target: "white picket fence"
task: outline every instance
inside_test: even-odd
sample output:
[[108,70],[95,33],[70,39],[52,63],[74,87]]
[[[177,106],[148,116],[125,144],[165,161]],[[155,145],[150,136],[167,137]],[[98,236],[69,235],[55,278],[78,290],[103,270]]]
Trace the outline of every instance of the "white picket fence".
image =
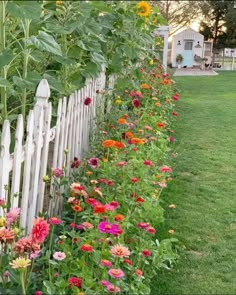
[[[43,79],[38,85],[36,93],[36,103],[34,107],[30,112],[28,116],[26,130],[24,130],[23,118],[22,114],[18,116],[17,125],[15,133],[15,141],[14,152],[10,155],[11,134],[9,121],[5,120],[2,131],[0,161],[0,198],[7,198],[8,194],[11,199],[11,208],[21,207],[21,213],[20,224],[28,233],[31,228],[33,220],[37,214],[43,210],[45,190],[45,184],[42,179],[47,173],[50,142],[53,143],[52,168],[58,168],[67,167],[68,174],[70,170],[70,164],[74,157],[80,159],[88,148],[89,144],[89,136],[92,130],[94,130],[96,122],[96,110],[103,102],[103,95],[106,85],[106,76],[104,71],[95,79],[88,80],[85,87],[73,93],[68,99],[65,97],[59,100],[57,112],[57,118],[56,125],[51,128],[52,110],[52,105],[48,100],[50,96],[50,89],[47,80]],[[93,102],[88,106],[84,105],[84,101],[86,97],[90,97]],[[111,78],[108,88],[112,88],[115,80]],[[64,150],[69,150],[66,155]],[[4,212],[0,212],[0,217],[3,213]]]

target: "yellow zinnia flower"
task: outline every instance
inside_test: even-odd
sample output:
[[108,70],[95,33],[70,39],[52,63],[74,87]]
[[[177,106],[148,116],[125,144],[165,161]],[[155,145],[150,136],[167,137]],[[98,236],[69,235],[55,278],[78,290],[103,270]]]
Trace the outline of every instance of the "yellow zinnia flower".
[[57,0],[56,2],[56,6],[58,6],[62,4],[62,0]]
[[4,217],[0,217],[0,227],[6,226],[5,225],[6,219]]
[[31,260],[23,257],[18,257],[20,258],[17,258],[10,263],[11,267],[15,269],[22,268],[26,268],[31,264]]
[[148,2],[144,1],[142,1],[138,3],[137,6],[138,10],[137,14],[140,16],[144,16],[144,17],[149,15],[151,12],[151,7]]

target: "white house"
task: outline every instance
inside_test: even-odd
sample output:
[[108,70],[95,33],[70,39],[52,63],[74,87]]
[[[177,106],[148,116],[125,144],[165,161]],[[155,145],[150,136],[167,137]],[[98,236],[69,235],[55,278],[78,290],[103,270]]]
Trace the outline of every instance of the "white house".
[[[212,63],[212,42],[208,41],[204,41],[204,36],[193,29],[189,28],[176,34],[172,36],[172,42],[171,59],[172,67],[176,67],[180,64],[181,67],[189,68],[200,67],[202,63],[200,59],[204,58],[206,59],[203,63],[209,65]],[[176,56],[181,54],[183,58],[182,62],[178,64],[176,61]]]

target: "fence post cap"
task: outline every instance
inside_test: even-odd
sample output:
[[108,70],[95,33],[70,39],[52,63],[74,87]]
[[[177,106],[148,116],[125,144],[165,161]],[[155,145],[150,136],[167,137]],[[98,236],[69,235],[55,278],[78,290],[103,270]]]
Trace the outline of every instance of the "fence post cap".
[[36,100],[36,104],[44,105],[48,103],[48,100],[50,96],[50,88],[47,80],[46,79],[42,79],[39,83],[37,87],[36,94],[35,93]]

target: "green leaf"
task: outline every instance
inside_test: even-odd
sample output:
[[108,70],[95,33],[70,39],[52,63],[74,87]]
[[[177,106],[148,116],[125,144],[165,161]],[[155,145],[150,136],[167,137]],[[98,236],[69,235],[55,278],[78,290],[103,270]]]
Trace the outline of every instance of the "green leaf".
[[98,65],[92,62],[88,62],[85,68],[83,69],[81,69],[81,73],[84,77],[89,78],[91,78],[97,75],[98,75],[99,71],[99,69]]
[[32,36],[26,39],[25,40],[27,46],[34,46],[40,50],[44,50],[50,53],[61,56],[62,54],[61,48],[60,46],[52,36],[45,32],[41,31],[39,31],[39,33],[37,37],[36,36]]
[[11,83],[6,79],[0,77],[0,87],[11,87]]
[[0,53],[0,69],[9,64],[10,62],[14,56],[12,50],[6,49],[4,50]]
[[47,291],[47,293],[51,295],[51,294],[55,294],[54,291],[54,287],[53,283],[52,283],[49,281],[43,281],[43,285],[46,287]]
[[50,88],[51,88],[62,94],[66,93],[65,92],[63,85],[60,80],[59,80],[52,76],[48,74],[44,74],[43,78],[47,79],[50,86]]
[[20,78],[16,76],[13,76],[13,81],[15,85],[22,89],[26,89],[25,88],[27,89],[34,90],[35,86],[35,84],[30,81],[29,81],[25,79]]
[[104,56],[99,53],[95,52],[92,52],[91,55],[91,61],[99,65],[104,64],[106,64],[106,60]]
[[36,1],[9,1],[7,4],[6,9],[7,13],[15,17],[18,17],[22,19],[40,19],[41,11],[41,4]]

